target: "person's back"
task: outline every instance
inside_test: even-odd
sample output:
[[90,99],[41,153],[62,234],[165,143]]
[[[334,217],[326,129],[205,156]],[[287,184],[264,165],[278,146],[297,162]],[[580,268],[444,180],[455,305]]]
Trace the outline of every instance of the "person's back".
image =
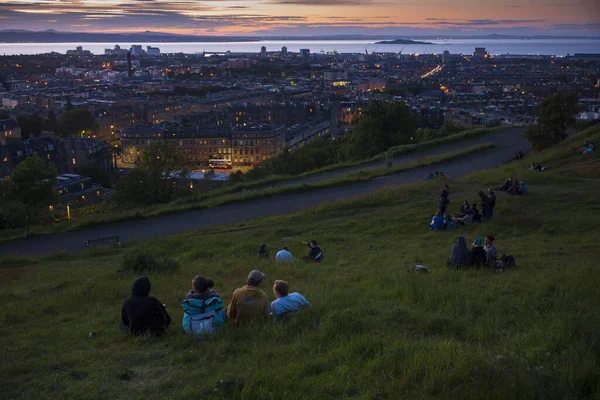
[[292,255],[287,248],[288,247],[284,247],[283,249],[276,253],[276,262],[292,262],[295,260],[294,259]]
[[134,283],[132,287],[132,296],[123,303],[122,310],[122,324],[131,334],[138,335],[148,332],[155,335],[159,335],[165,331],[171,323],[171,319],[166,310],[158,299],[149,295],[151,287],[150,280],[146,277],[139,277]]
[[519,190],[518,194],[525,195],[529,194],[528,193],[528,187],[524,182],[520,182],[519,186]]
[[247,285],[237,289],[233,293],[227,309],[227,316],[236,323],[245,323],[254,320],[264,320],[269,318],[269,303],[266,293],[259,288],[265,275],[257,270],[253,270],[250,274],[247,281]]
[[184,313],[182,324],[185,333],[198,336],[213,333],[218,329],[224,327],[224,318],[223,303],[216,290],[211,289],[214,285],[213,281],[202,276],[196,276],[191,284],[193,288],[189,291],[181,305]]
[[286,281],[276,280],[273,286],[273,293],[277,299],[271,303],[272,318],[277,319],[282,318],[288,314],[297,311],[306,306],[310,306],[310,303],[300,294],[295,292],[293,293],[289,293],[289,287]]
[[470,256],[470,252],[467,248],[467,244],[466,240],[463,236],[459,236],[456,243],[453,245],[450,257],[448,258],[447,262],[449,265],[453,265],[457,267],[464,267],[468,265]]
[[445,228],[444,221],[444,217],[438,214],[438,215],[433,216],[430,226],[432,229],[437,230],[444,230]]
[[269,252],[266,244],[262,244],[259,248],[257,254],[257,258],[266,258],[269,256]]

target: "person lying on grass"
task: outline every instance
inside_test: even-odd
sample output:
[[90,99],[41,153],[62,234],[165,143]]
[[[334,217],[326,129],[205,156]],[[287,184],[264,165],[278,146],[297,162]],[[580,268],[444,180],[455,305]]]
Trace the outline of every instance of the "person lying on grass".
[[276,300],[271,303],[272,319],[283,319],[285,316],[298,311],[302,308],[310,305],[310,303],[300,294],[296,292],[289,293],[289,286],[287,282],[280,280],[275,280],[272,290]]
[[237,324],[246,323],[255,320],[267,320],[269,317],[269,303],[266,293],[259,287],[262,283],[265,276],[260,270],[252,270],[248,276],[246,285],[235,290],[227,307],[227,317]]
[[132,296],[123,303],[122,310],[121,321],[120,325],[122,330],[126,331],[134,335],[138,335],[148,333],[155,335],[159,335],[167,330],[171,322],[171,319],[164,305],[155,297],[149,296],[151,285],[149,278],[145,276],[136,279],[132,286]]

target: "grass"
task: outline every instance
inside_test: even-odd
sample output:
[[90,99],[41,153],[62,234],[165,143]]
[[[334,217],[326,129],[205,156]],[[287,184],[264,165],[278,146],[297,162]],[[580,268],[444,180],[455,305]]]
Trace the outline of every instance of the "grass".
[[[74,230],[143,218],[150,218],[169,213],[183,212],[189,210],[221,206],[226,204],[267,197],[280,194],[305,192],[325,188],[365,182],[374,178],[398,173],[416,168],[431,165],[435,165],[474,153],[490,150],[498,146],[493,143],[483,143],[460,150],[422,159],[418,161],[400,164],[389,168],[385,167],[350,173],[332,179],[306,184],[299,184],[276,187],[268,187],[262,190],[254,190],[241,192],[227,188],[210,192],[194,201],[187,198],[169,203],[156,205],[138,209],[134,209],[96,213],[75,219],[48,226],[39,225],[29,228],[33,235],[40,235]],[[2,237],[5,241],[22,237],[22,229],[14,231],[5,231]]]
[[[500,167],[450,182],[452,207],[458,208],[463,199],[476,200],[478,191],[501,184],[507,176],[515,176],[529,183],[530,195],[514,197],[499,193],[493,222],[463,227],[450,233],[427,230],[430,213],[435,211],[441,183],[429,181],[394,189],[387,189],[353,200],[324,205],[307,212],[257,221],[255,226],[242,231],[201,231],[128,244],[123,248],[94,248],[75,255],[60,253],[39,257],[0,259],[0,388],[5,399],[120,399],[340,399],[457,398],[466,399],[596,399],[600,397],[600,290],[598,237],[600,182],[600,160],[597,153],[583,156],[573,152],[586,137],[598,143],[600,128],[579,134],[561,146]],[[268,275],[264,288],[271,299],[270,286],[275,279],[285,279],[312,303],[312,308],[283,323],[257,324],[242,328],[227,327],[221,334],[198,341],[182,333],[180,304],[194,275],[203,274],[213,279],[226,303],[251,269],[259,268]],[[118,330],[120,306],[136,276],[118,272],[124,257],[142,252],[177,260],[181,268],[177,272],[151,274],[152,293],[167,305],[175,324],[164,337],[129,337]],[[485,269],[457,271],[445,267],[445,261],[459,233],[469,240],[491,233],[496,236],[499,252],[516,256],[517,268],[500,273]],[[322,244],[326,257],[322,264],[277,265],[254,258],[259,243],[267,242],[272,251],[286,244],[297,257],[307,250],[299,241],[316,237]],[[407,272],[416,262],[432,269],[430,275]],[[533,160],[550,168],[542,174],[527,170]],[[90,331],[96,332],[96,339],[87,339]]]

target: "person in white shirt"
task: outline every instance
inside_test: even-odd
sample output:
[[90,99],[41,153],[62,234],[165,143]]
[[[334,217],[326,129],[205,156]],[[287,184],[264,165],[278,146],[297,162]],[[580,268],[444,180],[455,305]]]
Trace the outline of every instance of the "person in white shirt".
[[287,247],[283,247],[276,255],[276,262],[292,262],[296,261],[293,257],[291,253],[289,251]]

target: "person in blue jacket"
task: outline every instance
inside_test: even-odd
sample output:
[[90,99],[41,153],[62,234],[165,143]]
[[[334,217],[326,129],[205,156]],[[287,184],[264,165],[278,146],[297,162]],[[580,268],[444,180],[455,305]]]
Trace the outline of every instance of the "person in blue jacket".
[[429,170],[425,178],[426,180],[430,180],[434,179],[434,174],[430,171]]
[[436,230],[444,230],[445,228],[444,218],[441,213],[438,212],[436,215],[434,215],[432,219],[430,224],[430,228]]
[[196,336],[211,334],[224,326],[224,319],[223,302],[216,290],[213,289],[214,285],[213,281],[198,274],[192,281],[192,289],[189,291],[181,305],[184,311],[184,314],[182,323],[185,333]]
[[456,223],[453,218],[447,215],[444,217],[444,221],[445,229],[448,230],[452,230],[456,228]]

